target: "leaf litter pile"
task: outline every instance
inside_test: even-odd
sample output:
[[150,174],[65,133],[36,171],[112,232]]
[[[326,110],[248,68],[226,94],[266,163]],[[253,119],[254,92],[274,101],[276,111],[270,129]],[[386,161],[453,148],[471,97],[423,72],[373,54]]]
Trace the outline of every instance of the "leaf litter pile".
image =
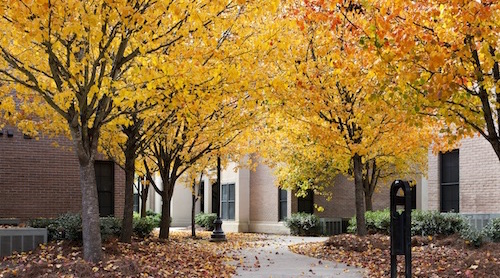
[[188,232],[171,232],[169,240],[163,240],[153,237],[142,240],[136,239],[130,244],[121,243],[116,240],[111,240],[103,244],[104,260],[96,264],[84,262],[81,244],[67,241],[52,242],[41,246],[33,252],[17,254],[0,259],[0,278],[15,277],[230,277],[234,275],[236,266],[230,262],[242,260],[238,253],[245,248],[258,246],[266,237],[262,235],[252,234],[226,233],[227,242],[213,243],[208,241],[211,232],[198,232],[199,239],[192,239]]
[[[416,236],[412,238],[412,277],[465,277],[469,278],[478,277],[500,277],[500,243],[486,243],[479,249],[469,246],[457,236],[453,236],[438,238]],[[290,246],[291,251],[301,254],[325,260],[335,261],[366,269],[368,277],[390,277],[390,236],[377,234],[361,237],[349,234],[344,234],[331,237],[327,242],[299,244]],[[404,270],[404,256],[398,256],[398,273],[403,278]]]

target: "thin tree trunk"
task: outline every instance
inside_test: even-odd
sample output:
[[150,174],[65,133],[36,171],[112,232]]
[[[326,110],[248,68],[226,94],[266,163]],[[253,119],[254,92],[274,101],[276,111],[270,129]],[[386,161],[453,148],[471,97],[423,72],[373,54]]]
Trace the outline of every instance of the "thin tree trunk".
[[364,195],[364,191],[362,175],[363,168],[361,156],[355,154],[353,158],[354,166],[354,171],[355,193],[356,219],[357,229],[357,234],[364,237],[367,233],[365,222],[365,218]]
[[83,256],[85,260],[94,263],[99,262],[102,258],[100,226],[98,199],[94,165],[94,159],[90,158],[85,162],[81,160],[84,155],[78,149],[78,153],[80,160],[80,165],[79,169],[80,173],[80,178],[82,197],[82,224],[83,246]]
[[365,191],[364,199],[365,197],[365,203],[366,211],[373,211],[373,203],[372,199],[373,195],[369,194],[368,195]]
[[147,200],[149,192],[149,186],[145,185],[142,185],[141,194],[140,193],[141,201],[140,217],[145,219],[146,215],[146,210]]
[[135,169],[135,163],[136,157],[135,148],[130,148],[128,143],[125,152],[125,196],[124,211],[122,225],[122,231],[120,239],[121,243],[122,242],[130,243],[133,231],[133,216],[134,196],[133,192]]
[[168,239],[169,237],[170,220],[171,208],[171,196],[168,195],[166,187],[162,196],[162,202],[163,200],[162,208],[162,212],[160,226],[160,231],[159,238],[164,239]]
[[195,208],[196,202],[197,200],[195,191],[196,187],[196,183],[197,182],[193,181],[192,190],[192,198],[191,217],[191,227],[192,237],[194,238],[196,237],[195,220]]

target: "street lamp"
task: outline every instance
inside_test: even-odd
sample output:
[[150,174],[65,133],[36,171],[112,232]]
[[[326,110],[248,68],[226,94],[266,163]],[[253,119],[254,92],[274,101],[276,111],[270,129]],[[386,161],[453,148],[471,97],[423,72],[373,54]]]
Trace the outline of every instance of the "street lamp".
[[222,221],[220,217],[220,207],[221,185],[221,160],[219,155],[217,158],[217,183],[218,191],[217,206],[216,204],[217,210],[217,219],[214,221],[215,227],[211,235],[210,241],[215,242],[225,241],[227,240],[225,235],[222,229]]

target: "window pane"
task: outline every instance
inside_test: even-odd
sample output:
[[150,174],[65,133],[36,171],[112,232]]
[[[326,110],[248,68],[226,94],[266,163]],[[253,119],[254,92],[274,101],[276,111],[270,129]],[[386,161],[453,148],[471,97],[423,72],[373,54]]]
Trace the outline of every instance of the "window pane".
[[227,202],[223,202],[222,205],[222,210],[221,215],[222,219],[227,219],[228,217],[228,204]]
[[229,210],[229,214],[228,219],[235,219],[235,203],[233,202],[229,202],[231,203],[228,203]]
[[298,212],[303,212],[312,214],[314,211],[314,205],[313,207],[314,201],[314,194],[312,190],[308,190],[307,192],[308,192],[307,196],[306,196],[302,198],[298,198]]
[[279,220],[284,220],[287,216],[287,202],[280,202],[280,213]]
[[96,183],[98,192],[99,212],[101,217],[114,215],[114,198],[113,194],[114,190],[114,173],[113,169],[114,165],[112,161],[96,161],[94,165],[96,177]]
[[230,184],[229,186],[228,184],[229,190],[229,200],[234,201],[235,201],[235,186],[234,184]]
[[228,187],[228,185],[222,185],[222,201],[227,201],[229,196]]
[[287,190],[281,189],[279,191],[279,200],[282,201],[284,200],[285,202],[287,199]]
[[457,151],[453,151],[447,153],[441,154],[441,183],[458,183],[459,181],[459,152]]
[[442,186],[441,189],[442,190],[441,195],[442,200],[441,201],[441,211],[444,212],[459,212],[459,188],[458,184],[456,185],[452,185]]

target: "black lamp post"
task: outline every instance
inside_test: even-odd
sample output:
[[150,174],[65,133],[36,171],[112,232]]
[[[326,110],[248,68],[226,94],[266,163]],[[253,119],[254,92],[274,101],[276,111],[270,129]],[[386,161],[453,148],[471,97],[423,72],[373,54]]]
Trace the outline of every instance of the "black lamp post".
[[220,211],[221,211],[220,207],[221,185],[221,163],[220,156],[218,156],[217,159],[217,185],[218,189],[217,206],[216,204],[217,210],[217,218],[214,222],[215,226],[215,228],[212,233],[210,241],[214,242],[225,241],[226,241],[226,237],[222,229],[222,221],[220,217]]

